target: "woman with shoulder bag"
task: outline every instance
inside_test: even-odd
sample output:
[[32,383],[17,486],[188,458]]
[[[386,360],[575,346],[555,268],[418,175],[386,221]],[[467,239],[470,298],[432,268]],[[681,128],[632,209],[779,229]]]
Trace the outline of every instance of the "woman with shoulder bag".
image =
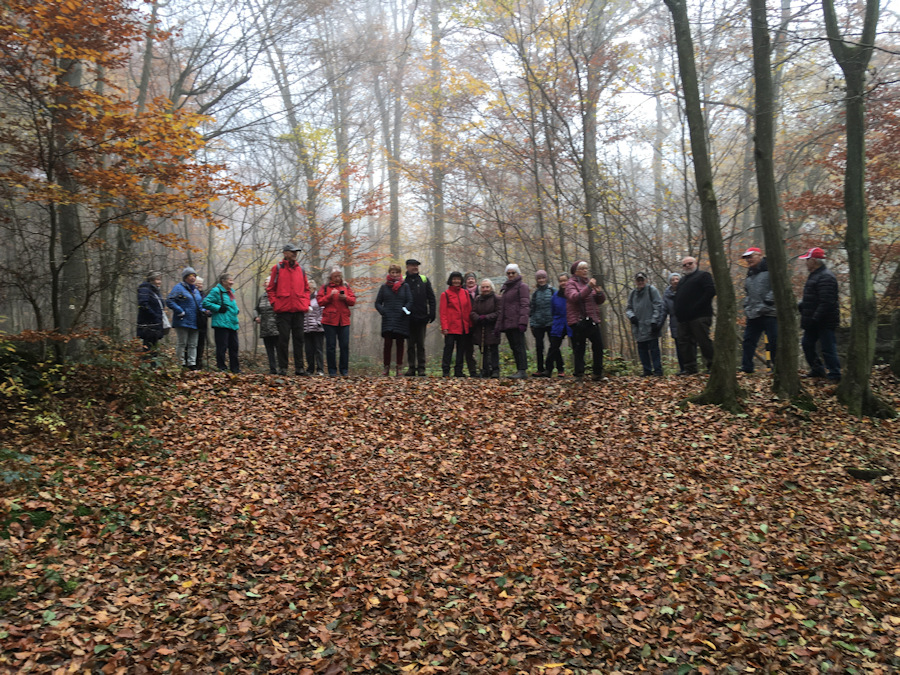
[[221,371],[226,371],[225,357],[227,352],[229,360],[228,370],[236,374],[240,372],[238,352],[239,347],[238,338],[239,323],[238,319],[239,309],[232,288],[234,283],[232,275],[224,272],[219,278],[219,282],[208,294],[203,303],[203,307],[212,312],[211,322],[214,332],[217,368]]

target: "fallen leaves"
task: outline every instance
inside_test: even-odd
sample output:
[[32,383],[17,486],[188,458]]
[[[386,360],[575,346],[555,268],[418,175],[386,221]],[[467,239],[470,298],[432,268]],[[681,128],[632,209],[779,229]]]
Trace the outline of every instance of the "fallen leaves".
[[861,483],[844,474],[844,466],[886,466],[899,445],[897,422],[851,421],[826,398],[810,420],[795,415],[760,388],[750,392],[746,412],[736,416],[711,407],[679,409],[685,379],[655,381],[621,378],[599,386],[535,380],[513,388],[492,382],[364,379],[273,381],[263,377],[224,378],[192,375],[151,428],[66,446],[34,450],[44,478],[32,496],[6,496],[0,513],[8,538],[2,541],[0,664],[10,670],[361,672],[682,672],[847,670],[887,673],[900,667],[900,568],[896,565],[900,530],[897,497],[879,482]]

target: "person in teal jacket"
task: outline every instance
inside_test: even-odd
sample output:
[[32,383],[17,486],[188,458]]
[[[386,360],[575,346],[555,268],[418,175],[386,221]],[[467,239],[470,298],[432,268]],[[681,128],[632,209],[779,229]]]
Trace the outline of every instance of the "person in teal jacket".
[[239,346],[238,339],[239,320],[238,320],[239,308],[232,289],[233,285],[233,276],[228,273],[222,273],[219,278],[219,282],[214,288],[210,290],[203,302],[203,307],[212,312],[211,322],[214,332],[217,368],[221,371],[226,371],[225,358],[227,352],[229,359],[228,369],[235,374],[240,373],[238,353]]

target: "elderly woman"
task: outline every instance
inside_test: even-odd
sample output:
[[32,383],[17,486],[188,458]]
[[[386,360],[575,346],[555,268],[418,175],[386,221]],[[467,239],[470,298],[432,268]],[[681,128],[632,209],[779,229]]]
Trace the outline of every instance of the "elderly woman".
[[[259,326],[259,335],[263,341],[266,351],[269,369],[269,374],[277,374],[277,347],[280,333],[277,325],[276,316],[267,292],[263,290],[257,301],[255,309],[257,314],[255,321]],[[268,277],[264,284],[264,288],[268,286],[269,280]]]
[[201,304],[203,300],[195,285],[197,276],[195,270],[191,267],[186,267],[182,272],[182,281],[174,286],[167,297],[167,305],[173,312],[173,325],[176,335],[176,356],[180,365],[191,370],[197,369],[197,345],[199,336],[198,317],[202,313]]
[[590,276],[589,264],[585,261],[578,261],[569,268],[572,276],[567,282],[565,295],[567,302],[567,321],[573,332],[574,376],[581,379],[585,372],[585,362],[586,342],[591,341],[593,360],[593,379],[597,381],[603,379],[603,347],[600,329],[600,318],[599,307],[606,299],[605,293],[597,284],[596,280]]
[[324,376],[324,328],[322,324],[322,309],[319,305],[316,296],[318,287],[315,281],[309,281],[310,297],[309,309],[304,316],[304,345],[306,361],[306,371],[308,375]]
[[517,371],[511,378],[516,379],[523,379],[528,377],[527,370],[527,353],[525,341],[525,334],[528,328],[530,303],[530,289],[524,282],[517,264],[508,264],[505,271],[506,279],[500,291],[500,306],[495,331],[505,333],[513,353],[516,365]]
[[674,302],[677,289],[681,276],[678,272],[672,272],[668,278],[669,284],[666,288],[663,294],[663,308],[662,323],[668,318],[669,322],[670,335],[676,348],[675,350],[679,368],[678,375],[685,375],[685,370],[681,351],[677,349],[677,344],[678,322],[674,312]]
[[442,360],[442,375],[449,378],[452,355],[455,347],[456,355],[454,371],[454,377],[465,377],[463,371],[465,350],[471,321],[471,300],[468,291],[462,286],[463,276],[461,272],[455,271],[449,275],[447,283],[448,288],[440,295],[439,313],[441,325],[441,332],[444,337],[444,346]]
[[[324,328],[326,345],[326,359],[329,376],[334,377],[338,375],[347,376],[349,369],[350,308],[356,303],[355,295],[349,286],[344,283],[342,272],[339,268],[333,268],[328,277],[328,282],[321,287],[316,296],[318,303],[322,309],[322,323]],[[340,345],[340,359],[339,366],[336,357],[337,345]]]
[[486,378],[499,378],[499,334],[494,330],[499,311],[499,299],[494,290],[494,283],[489,279],[483,279],[480,284],[480,293],[474,300],[472,304],[471,323],[472,327],[471,332],[472,341],[479,346],[482,356],[482,364],[481,377]]
[[158,272],[151,272],[140,285],[137,292],[138,311],[136,336],[142,340],[144,352],[152,352],[170,327],[165,311],[165,305],[160,290],[163,276]]
[[234,375],[240,372],[238,352],[239,348],[238,337],[239,323],[238,319],[239,309],[235,296],[232,290],[234,283],[232,274],[224,273],[219,276],[218,284],[210,290],[203,302],[203,307],[212,313],[211,324],[213,328],[216,351],[216,364],[219,371],[226,371],[226,351],[229,359],[228,368]]
[[383,376],[389,376],[393,349],[396,342],[396,375],[400,376],[403,363],[404,343],[409,334],[412,295],[409,286],[404,283],[404,277],[400,266],[396,264],[390,264],[385,282],[380,288],[375,301],[375,308],[382,317],[381,334],[383,338]]

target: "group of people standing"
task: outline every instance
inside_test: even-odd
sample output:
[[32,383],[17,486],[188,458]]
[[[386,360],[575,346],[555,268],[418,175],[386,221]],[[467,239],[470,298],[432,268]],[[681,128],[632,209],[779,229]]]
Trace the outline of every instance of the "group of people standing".
[[[591,343],[593,379],[603,379],[603,346],[600,327],[600,308],[607,296],[591,275],[588,261],[579,260],[557,278],[558,288],[551,287],[547,271],[537,270],[533,290],[526,284],[516,263],[505,266],[505,280],[498,291],[490,277],[479,281],[474,273],[452,272],[439,299],[416,259],[407,259],[405,272],[393,263],[376,295],[375,308],[382,317],[383,375],[425,376],[426,372],[426,328],[439,317],[444,341],[441,366],[443,376],[500,377],[499,346],[505,335],[515,362],[514,379],[528,378],[526,332],[530,329],[536,343],[537,377],[565,376],[561,345],[569,337],[574,357],[574,377],[585,376],[587,344]],[[283,247],[283,259],[273,266],[255,308],[271,374],[286,374],[292,346],[295,375],[348,375],[350,311],[357,299],[339,268],[333,268],[321,287],[310,281],[297,260],[301,248],[289,243]],[[194,269],[189,266],[164,300],[161,291],[162,274],[151,272],[138,289],[138,336],[149,353],[170,327],[175,329],[178,362],[187,369],[200,369],[208,324],[214,329],[217,369],[240,373],[238,350],[239,309],[232,289],[233,277],[226,272],[207,293]],[[645,376],[663,376],[659,338],[667,319],[675,344],[680,376],[698,373],[698,349],[708,370],[714,354],[711,332],[715,286],[711,273],[698,269],[696,258],[684,257],[681,273],[671,273],[666,291],[659,293],[645,272],[637,272],[625,309]],[[840,380],[835,334],[839,319],[837,278],[825,265],[825,252],[816,246],[800,256],[810,271],[799,308],[804,335],[801,344],[812,376]],[[758,339],[765,333],[773,356],[777,345],[777,320],[766,258],[759,248],[751,247],[741,256],[747,265],[744,306],[746,317],[740,370],[752,374]],[[164,309],[174,312],[171,327]],[[480,367],[475,358],[475,347],[480,350]],[[403,373],[404,352],[408,366]]]

